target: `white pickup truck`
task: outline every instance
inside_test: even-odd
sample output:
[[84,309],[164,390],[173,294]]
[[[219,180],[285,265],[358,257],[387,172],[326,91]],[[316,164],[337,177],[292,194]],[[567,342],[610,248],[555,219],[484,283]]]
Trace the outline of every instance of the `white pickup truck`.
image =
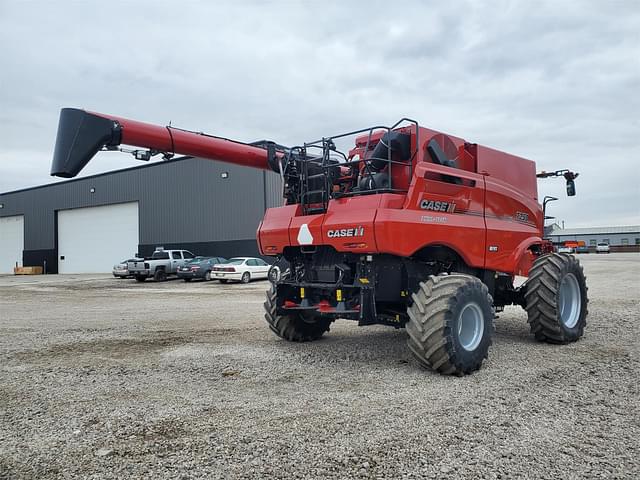
[[195,257],[194,253],[184,250],[165,250],[161,247],[157,247],[151,257],[147,257],[142,260],[128,262],[128,270],[130,275],[133,275],[137,282],[144,282],[148,277],[153,277],[155,281],[166,281],[169,275],[175,275],[179,267],[183,265],[189,260]]

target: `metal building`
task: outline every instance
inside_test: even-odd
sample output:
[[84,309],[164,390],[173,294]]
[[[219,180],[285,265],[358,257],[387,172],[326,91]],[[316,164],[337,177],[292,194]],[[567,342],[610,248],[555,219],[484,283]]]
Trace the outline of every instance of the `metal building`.
[[606,243],[610,245],[612,251],[640,251],[640,225],[633,226],[597,227],[567,229],[555,228],[545,236],[550,240],[557,245],[563,244],[567,241],[574,242],[582,242],[594,252],[597,243]]
[[256,231],[266,208],[280,205],[282,201],[281,178],[275,173],[218,162],[187,157],[0,194],[0,273],[11,273],[15,266],[45,266],[47,273],[95,273],[111,271],[113,264],[138,254],[150,255],[157,246],[187,249],[198,255],[235,256],[258,256]]

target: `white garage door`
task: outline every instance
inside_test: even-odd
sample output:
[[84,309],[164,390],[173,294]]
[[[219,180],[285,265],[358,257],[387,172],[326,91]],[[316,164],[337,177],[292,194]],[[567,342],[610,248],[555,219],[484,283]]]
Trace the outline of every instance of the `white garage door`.
[[22,262],[24,243],[24,218],[21,214],[20,216],[0,217],[0,273],[13,273],[13,269],[16,265],[23,266]]
[[111,272],[113,265],[125,259],[131,258],[137,252],[139,240],[138,229],[138,202],[58,211],[58,273],[104,273]]

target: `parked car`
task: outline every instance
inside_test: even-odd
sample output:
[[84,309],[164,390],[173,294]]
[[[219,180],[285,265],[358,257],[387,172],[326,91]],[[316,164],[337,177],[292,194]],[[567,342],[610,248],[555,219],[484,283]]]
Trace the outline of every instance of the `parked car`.
[[128,270],[134,277],[136,281],[143,282],[149,277],[153,277],[155,281],[165,281],[169,275],[176,274],[179,267],[183,266],[185,262],[194,258],[194,254],[185,250],[168,250],[158,247],[150,257],[128,263]]
[[580,246],[576,247],[576,253],[584,253],[588,254],[589,253],[589,249],[587,246],[583,245],[578,245]]
[[132,259],[128,259],[121,262],[113,266],[112,272],[114,277],[119,278],[126,278],[134,276],[129,272],[128,267],[128,262],[132,262],[142,260],[138,258],[134,258]]
[[207,281],[211,280],[211,275],[213,266],[219,264],[223,264],[228,261],[222,257],[200,257],[198,256],[188,261],[178,269],[177,274],[178,278],[182,278],[186,283],[194,279],[203,279]]
[[557,250],[558,253],[570,253],[568,254],[574,253],[574,249],[572,247],[564,246],[560,246]]
[[610,247],[608,243],[602,242],[601,243],[597,243],[596,249],[596,253],[610,253]]
[[222,264],[214,265],[213,269],[214,279],[218,279],[221,283],[225,283],[229,280],[239,281],[243,283],[247,283],[253,279],[267,279],[271,265],[259,258],[247,257],[235,257]]

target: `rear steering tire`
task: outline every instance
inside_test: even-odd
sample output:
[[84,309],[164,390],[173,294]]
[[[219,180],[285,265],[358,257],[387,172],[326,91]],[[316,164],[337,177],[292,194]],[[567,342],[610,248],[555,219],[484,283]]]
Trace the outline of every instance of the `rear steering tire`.
[[305,342],[317,340],[326,332],[330,330],[331,319],[325,319],[319,316],[307,314],[300,312],[284,315],[277,314],[277,295],[276,290],[273,286],[267,292],[264,304],[265,312],[265,318],[271,330],[278,336],[286,340],[294,342]]
[[527,281],[525,295],[526,309],[531,330],[536,340],[556,344],[565,344],[576,341],[583,335],[586,322],[588,298],[587,293],[586,278],[578,260],[573,255],[553,253],[537,258],[533,265]]
[[466,375],[478,370],[487,356],[493,331],[493,301],[486,286],[476,277],[457,273],[449,275],[430,276],[426,282],[420,282],[420,288],[412,296],[413,302],[408,309],[409,321],[406,326],[409,349],[420,365],[446,375]]

